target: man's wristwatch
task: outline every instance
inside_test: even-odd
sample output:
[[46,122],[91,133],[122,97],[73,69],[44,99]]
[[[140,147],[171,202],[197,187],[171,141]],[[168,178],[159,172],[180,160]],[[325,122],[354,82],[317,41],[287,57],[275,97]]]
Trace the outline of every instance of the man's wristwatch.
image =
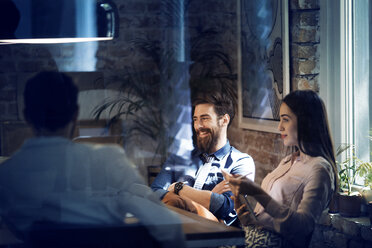
[[182,182],[177,182],[174,187],[174,193],[178,195],[180,190],[182,190],[184,183]]

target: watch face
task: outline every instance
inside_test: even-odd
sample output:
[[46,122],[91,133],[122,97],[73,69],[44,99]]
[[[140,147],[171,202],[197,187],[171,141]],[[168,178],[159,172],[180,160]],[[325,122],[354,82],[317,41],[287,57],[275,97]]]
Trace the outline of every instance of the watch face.
[[174,193],[177,194],[178,194],[178,193],[183,187],[183,183],[182,182],[178,182],[175,184]]
[[183,183],[179,182],[175,185],[175,186],[177,190],[181,190],[183,187]]

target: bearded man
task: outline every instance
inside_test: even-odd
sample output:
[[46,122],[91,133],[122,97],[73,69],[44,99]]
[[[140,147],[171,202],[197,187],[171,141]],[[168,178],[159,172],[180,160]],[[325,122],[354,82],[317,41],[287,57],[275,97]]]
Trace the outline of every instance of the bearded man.
[[157,193],[164,203],[177,207],[182,208],[213,220],[223,221],[227,225],[231,225],[237,218],[232,197],[232,193],[228,184],[224,179],[221,170],[222,169],[232,174],[237,174],[245,176],[253,181],[255,172],[255,166],[252,158],[247,154],[241,152],[231,146],[227,138],[227,130],[233,120],[235,113],[233,102],[229,94],[222,92],[212,92],[210,91],[203,94],[199,94],[193,101],[193,125],[196,136],[196,144],[197,148],[192,152],[191,160],[187,161],[174,155],[168,158],[163,166],[161,171],[150,187]]

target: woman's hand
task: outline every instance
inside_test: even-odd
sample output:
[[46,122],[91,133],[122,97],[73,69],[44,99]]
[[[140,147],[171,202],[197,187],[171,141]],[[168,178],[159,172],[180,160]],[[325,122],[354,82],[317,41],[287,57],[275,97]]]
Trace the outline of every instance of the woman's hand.
[[240,197],[234,196],[234,206],[236,211],[238,215],[238,217],[240,221],[243,225],[247,225],[253,221],[251,217],[251,214],[248,209],[245,203],[243,204],[240,199]]
[[262,194],[263,192],[262,188],[258,185],[252,181],[248,179],[244,178],[240,179],[239,176],[240,175],[231,175],[229,182],[231,188],[233,192],[236,196],[240,194],[253,196]]
[[247,195],[254,195],[255,193],[263,191],[260,186],[256,184],[247,178],[237,174],[233,175],[227,172],[228,171],[221,170],[222,173],[226,181],[228,181],[230,185],[230,187],[234,195],[237,196],[240,194]]
[[270,201],[272,200],[271,196],[266,193],[259,185],[250,180],[245,178],[241,179],[239,175],[234,175],[228,174],[230,175],[227,175],[230,186],[235,197],[237,197],[241,194],[242,195],[249,195],[253,197],[265,208]]
[[236,197],[240,195],[240,194],[245,195],[249,195],[253,197],[264,207],[266,207],[268,203],[272,198],[257,184],[250,180],[245,178],[241,178],[241,176],[239,175],[232,175],[228,173],[225,171],[221,170],[225,179],[228,180],[231,189],[233,193]]
[[231,189],[229,185],[229,182],[225,180],[222,181],[215,186],[212,190],[213,193],[221,194],[228,191],[231,191]]

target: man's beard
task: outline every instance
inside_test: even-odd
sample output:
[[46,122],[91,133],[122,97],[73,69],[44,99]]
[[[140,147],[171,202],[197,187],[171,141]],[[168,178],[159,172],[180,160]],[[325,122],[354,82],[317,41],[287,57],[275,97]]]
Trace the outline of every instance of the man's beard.
[[[206,153],[210,154],[213,148],[217,145],[219,134],[219,130],[215,129],[215,130],[207,128],[201,128],[196,132],[197,136],[197,144],[198,148],[202,153]],[[203,137],[199,137],[199,132],[207,132],[208,134],[207,136]]]

